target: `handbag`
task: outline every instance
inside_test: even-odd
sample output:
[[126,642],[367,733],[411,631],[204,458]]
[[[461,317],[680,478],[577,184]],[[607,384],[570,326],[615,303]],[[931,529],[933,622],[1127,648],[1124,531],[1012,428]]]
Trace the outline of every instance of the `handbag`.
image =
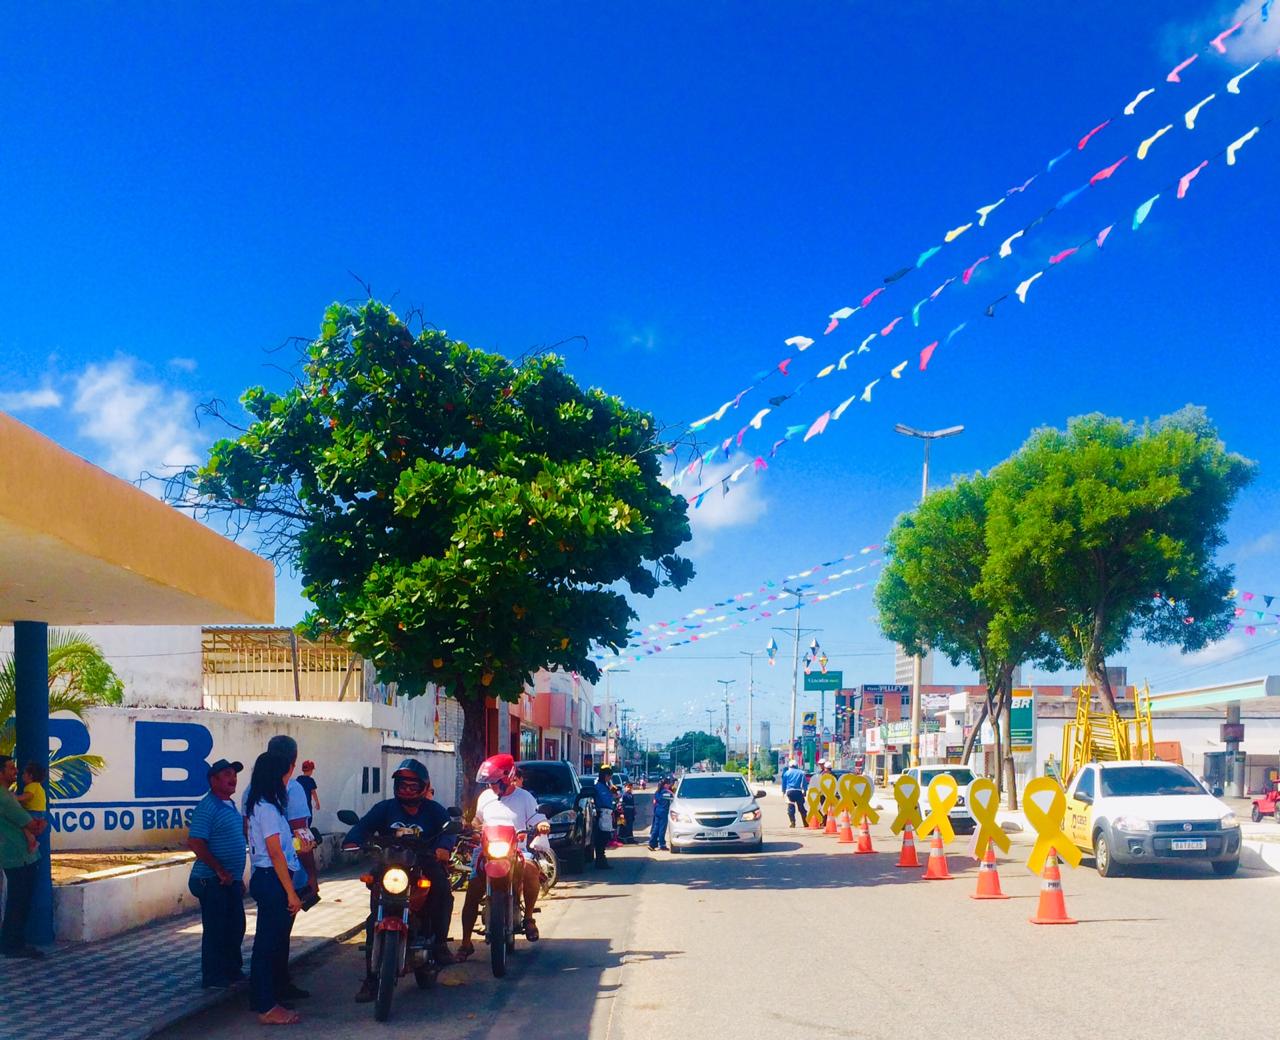
[[614,829],[614,824],[612,812],[601,812],[597,818],[597,825],[600,830],[605,833],[612,833]]

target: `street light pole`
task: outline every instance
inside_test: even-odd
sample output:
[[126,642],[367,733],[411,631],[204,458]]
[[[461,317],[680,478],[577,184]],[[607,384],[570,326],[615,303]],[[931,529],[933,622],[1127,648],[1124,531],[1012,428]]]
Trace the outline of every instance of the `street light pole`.
[[748,717],[747,726],[748,730],[747,747],[747,781],[750,785],[753,780],[754,752],[753,719],[754,671],[754,657],[757,651],[739,651],[740,655],[748,656],[749,662],[749,678]]
[[605,732],[605,747],[603,764],[612,765],[610,760],[611,700],[611,688],[610,679],[613,672],[626,673],[631,670],[619,668],[620,669],[606,669],[604,673],[605,677],[605,708],[604,712]]
[[716,682],[723,687],[725,715],[725,765],[728,769],[729,749],[729,715],[730,707],[729,690],[736,680],[732,679],[726,680],[720,679]]
[[[910,741],[910,765],[915,766],[921,765],[919,750],[922,713],[922,702],[920,690],[922,675],[922,658],[919,653],[913,656],[912,679]],[[932,441],[956,435],[964,431],[964,427],[960,425],[932,431],[923,431],[901,424],[896,424],[894,430],[899,434],[924,440],[924,451],[921,502],[927,497],[929,482],[929,469],[930,447]]]

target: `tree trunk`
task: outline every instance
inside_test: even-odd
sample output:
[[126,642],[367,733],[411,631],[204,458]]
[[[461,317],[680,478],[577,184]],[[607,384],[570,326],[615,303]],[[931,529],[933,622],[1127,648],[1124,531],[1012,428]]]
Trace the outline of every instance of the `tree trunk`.
[[1090,653],[1085,659],[1086,673],[1089,683],[1097,692],[1101,700],[1104,711],[1116,711],[1115,695],[1108,678],[1105,660],[1101,655]]
[[981,732],[981,726],[988,716],[988,709],[985,702],[980,707],[980,713],[974,725],[965,740],[962,752],[962,764],[968,764],[973,752],[974,747]]
[[1016,773],[1011,741],[1012,677],[1012,666],[1002,670],[1001,686],[1002,684],[1001,696],[1003,707],[1002,719],[1003,769],[1005,776],[1005,787],[1008,797],[1009,808],[1014,810],[1018,809],[1018,799]]
[[1002,729],[1000,723],[1000,715],[1001,703],[999,697],[999,681],[997,677],[997,685],[995,691],[988,685],[986,696],[988,716],[991,722],[995,746],[995,778],[998,796],[1003,797],[1003,771],[1000,765],[1003,761],[1002,742]]
[[454,692],[463,710],[463,730],[460,754],[463,778],[462,799],[464,811],[473,810],[479,793],[475,778],[481,764],[487,756],[486,725],[486,705],[483,697],[467,696],[464,691],[459,690]]

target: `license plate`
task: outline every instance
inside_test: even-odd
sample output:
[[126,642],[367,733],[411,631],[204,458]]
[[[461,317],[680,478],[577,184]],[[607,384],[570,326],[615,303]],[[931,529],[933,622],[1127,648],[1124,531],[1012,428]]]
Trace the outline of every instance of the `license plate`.
[[1173,839],[1171,842],[1171,847],[1173,851],[1205,851],[1207,847],[1206,839]]

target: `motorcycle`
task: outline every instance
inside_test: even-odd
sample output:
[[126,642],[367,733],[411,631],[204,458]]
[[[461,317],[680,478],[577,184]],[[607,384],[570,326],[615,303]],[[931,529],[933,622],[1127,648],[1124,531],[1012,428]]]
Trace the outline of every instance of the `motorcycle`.
[[534,864],[538,868],[541,894],[545,897],[557,883],[559,872],[558,859],[545,835],[538,835],[529,841],[526,856],[527,861]]
[[[439,837],[461,833],[461,824],[451,818],[438,832],[427,836],[417,827],[399,829],[393,837],[372,836],[362,848],[377,855],[376,867],[361,878],[377,897],[372,929],[372,965],[376,980],[374,1015],[377,1021],[386,1021],[389,1016],[395,988],[399,977],[412,972],[419,988],[426,989],[433,985],[440,970],[433,953],[438,938],[430,933],[425,910],[432,883],[419,866],[419,857],[434,855],[432,846]],[[338,812],[338,819],[349,827],[357,824],[360,818],[349,809]],[[347,850],[357,847],[344,845]]]
[[526,835],[509,825],[490,825],[482,827],[481,840],[483,867],[486,880],[486,892],[481,911],[486,943],[490,946],[492,972],[495,977],[505,977],[509,953],[514,951],[518,924],[522,919],[522,887],[517,882],[520,866],[524,861],[522,850]]

